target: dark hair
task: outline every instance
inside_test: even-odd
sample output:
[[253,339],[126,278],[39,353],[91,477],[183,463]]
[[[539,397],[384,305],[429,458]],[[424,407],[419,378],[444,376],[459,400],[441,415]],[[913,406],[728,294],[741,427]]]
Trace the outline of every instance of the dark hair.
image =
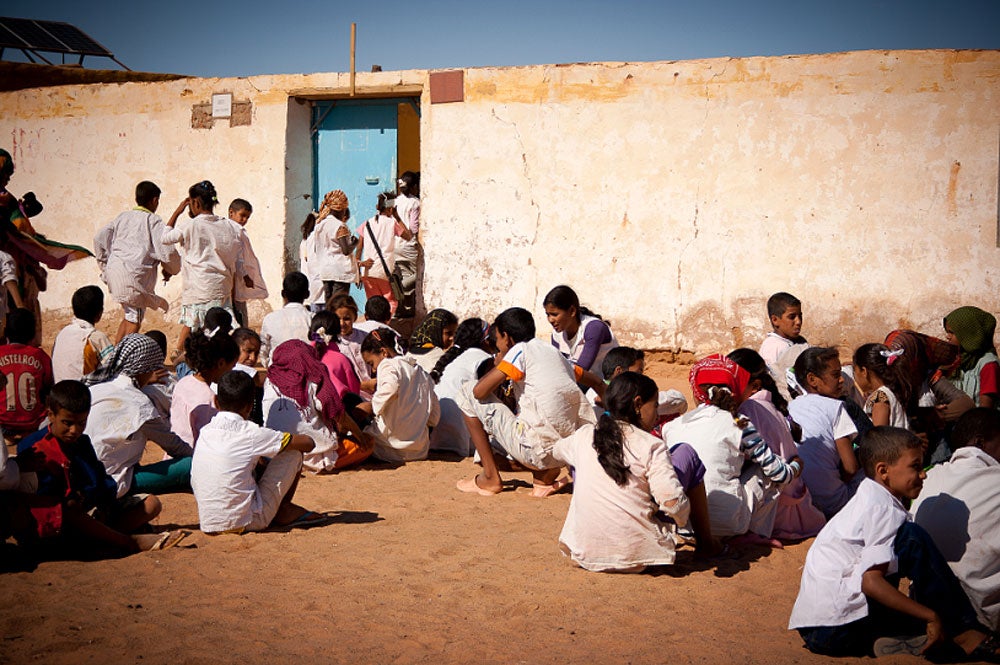
[[282,290],[281,295],[290,302],[301,303],[309,296],[310,289],[308,277],[301,272],[293,271],[285,275],[282,284]]
[[185,342],[185,352],[187,363],[196,373],[202,373],[215,367],[220,360],[234,363],[239,358],[240,350],[237,344],[229,334],[225,334],[221,331],[211,337],[207,336],[203,330],[191,333]]
[[811,347],[802,352],[794,362],[794,372],[796,380],[803,390],[809,391],[806,379],[809,374],[821,375],[831,361],[835,359],[839,360],[839,352],[833,347]]
[[503,333],[509,335],[515,343],[528,341],[534,338],[536,333],[535,323],[531,314],[528,310],[518,307],[513,307],[505,310],[498,315],[493,324],[497,333]]
[[197,199],[203,208],[210,211],[218,204],[217,192],[213,184],[208,179],[191,186],[189,189],[189,197],[193,199]]
[[396,355],[403,354],[398,342],[398,338],[394,331],[384,328],[379,328],[371,332],[364,338],[360,349],[362,353],[377,353],[384,349],[390,351],[392,355]]
[[207,331],[212,331],[218,328],[218,333],[223,334],[227,336],[231,334],[233,327],[233,318],[231,313],[224,308],[220,307],[212,307],[206,313],[204,319],[204,329]]
[[233,212],[242,211],[246,211],[252,214],[253,210],[252,206],[247,200],[240,198],[236,198],[230,203],[229,207],[229,211]]
[[748,372],[750,376],[750,381],[756,380],[760,381],[762,389],[766,390],[770,393],[772,403],[781,414],[788,417],[787,402],[778,389],[773,377],[770,372],[765,361],[758,352],[748,348],[739,348],[728,354],[728,358]]
[[252,329],[244,327],[240,327],[233,331],[231,337],[238,347],[241,347],[244,342],[249,341],[254,341],[259,345],[261,341],[260,335]]
[[913,433],[906,429],[887,426],[878,426],[868,430],[861,438],[857,453],[859,462],[865,470],[866,475],[870,478],[874,477],[876,464],[880,463],[893,464],[900,458],[904,450],[911,449],[921,449],[923,444]]
[[318,333],[319,329],[324,329],[324,333],[331,336],[333,340],[339,339],[341,326],[338,317],[333,312],[326,310],[321,310],[314,315],[311,321],[309,332],[309,339],[316,344],[317,353],[319,357],[323,356],[329,347],[340,350],[335,343],[328,346],[325,341],[319,338]]
[[374,295],[367,299],[364,310],[365,320],[372,321],[376,321],[382,323],[386,323],[390,320],[392,315],[391,306],[388,300],[383,295]]
[[71,301],[72,309],[75,317],[93,324],[97,322],[103,313],[104,307],[104,294],[100,287],[93,285],[87,285],[76,290],[73,295]]
[[10,343],[29,344],[35,336],[37,331],[37,323],[35,315],[30,310],[22,308],[16,308],[8,314],[6,325],[6,334]]
[[386,208],[386,201],[395,199],[397,194],[393,191],[386,191],[379,194],[377,200],[377,210],[380,212],[384,212]]
[[950,441],[952,449],[975,445],[977,439],[986,441],[1000,433],[1000,413],[995,409],[983,407],[977,407],[968,411],[959,418],[951,434]]
[[149,337],[155,341],[162,351],[165,357],[166,356],[168,343],[165,333],[159,330],[150,330],[145,333],[147,337]]
[[91,406],[91,394],[88,387],[80,381],[74,380],[64,380],[56,383],[49,391],[46,400],[46,405],[53,413],[57,413],[61,409],[73,414],[89,413]]
[[419,185],[420,178],[419,174],[411,171],[405,171],[399,176],[398,180],[402,180],[405,184],[407,195],[417,197],[419,196]]
[[624,435],[618,421],[624,421],[638,428],[642,427],[635,405],[637,397],[644,403],[657,397],[658,389],[655,382],[650,378],[634,372],[626,371],[613,379],[609,385],[604,397],[605,412],[599,419],[593,435],[593,448],[597,453],[599,462],[606,473],[618,486],[623,486],[627,483],[630,473],[629,467],[624,462]]
[[243,371],[231,370],[220,377],[217,382],[217,401],[219,410],[238,413],[254,403],[255,395],[255,385],[252,377]]
[[303,239],[307,239],[311,235],[315,228],[316,222],[316,216],[314,212],[309,212],[306,217],[300,228]]
[[344,308],[352,310],[356,318],[359,312],[357,304],[353,297],[347,294],[342,294],[335,297],[328,308],[331,312],[336,312],[337,309]]
[[595,313],[588,308],[582,306],[576,293],[572,288],[566,285],[558,285],[549,291],[543,300],[543,307],[552,306],[560,310],[567,311],[571,308],[576,308],[576,319],[579,323],[584,315],[594,317],[603,320],[601,316]]
[[770,296],[767,302],[767,312],[769,317],[773,316],[782,317],[789,307],[801,307],[801,301],[791,294],[784,292],[778,292]]
[[461,322],[457,327],[453,344],[436,363],[430,375],[434,382],[438,383],[444,371],[451,362],[457,358],[468,349],[477,348],[484,349],[486,342],[484,334],[485,322],[479,318],[470,318]]
[[602,361],[601,369],[603,376],[609,381],[614,373],[615,369],[620,368],[625,371],[638,361],[643,360],[645,355],[643,351],[629,347],[619,346],[609,350]]
[[861,346],[853,353],[853,366],[863,368],[875,374],[892,392],[903,405],[907,404],[910,397],[909,383],[900,372],[902,365],[894,363],[897,357],[882,355],[892,353],[886,345],[878,343],[869,343]]
[[135,200],[137,205],[148,208],[152,201],[161,195],[161,190],[157,185],[149,181],[142,181],[137,184],[135,191]]

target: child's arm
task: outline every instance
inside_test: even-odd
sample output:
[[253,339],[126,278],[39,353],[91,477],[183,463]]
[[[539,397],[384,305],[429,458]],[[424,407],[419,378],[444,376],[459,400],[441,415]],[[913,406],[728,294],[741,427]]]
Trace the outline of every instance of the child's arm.
[[494,367],[478,381],[473,390],[473,394],[476,399],[482,401],[492,394],[508,377],[499,369]]
[[885,574],[888,568],[887,564],[881,564],[866,571],[862,577],[862,592],[871,599],[892,610],[912,616],[927,623],[926,633],[928,640],[922,652],[944,639],[944,632],[940,617],[931,609],[913,600],[902,593],[885,579]]
[[584,369],[578,365],[574,365],[574,371],[577,382],[587,387],[594,389],[602,401],[604,396],[607,385],[600,377],[593,373]]
[[13,300],[17,308],[24,308],[25,306],[16,282],[17,281],[11,280],[5,283],[4,286],[7,292]]
[[289,439],[288,444],[285,444],[284,448],[289,448],[303,452],[311,452],[315,446],[314,440],[309,435],[295,434],[288,433]]
[[802,465],[801,459],[794,455],[787,463],[774,453],[763,439],[750,421],[746,420],[742,428],[740,447],[741,451],[747,459],[758,464],[766,476],[773,482],[779,485],[785,485],[800,476]]
[[850,437],[842,437],[835,440],[836,448],[841,461],[841,465],[845,476],[849,478],[854,476],[860,468],[856,455],[854,451],[852,442]]
[[412,240],[413,234],[406,224],[401,220],[395,207],[392,207],[392,215],[395,220],[394,229],[397,236],[401,237],[405,241]]
[[365,450],[370,450],[374,448],[374,438],[370,435],[362,431],[355,421],[345,409],[337,419],[337,427],[342,432],[346,432],[354,436],[361,448]]
[[176,210],[175,210],[166,224],[167,227],[173,228],[182,212],[188,207],[189,203],[189,199],[185,198],[179,205]]

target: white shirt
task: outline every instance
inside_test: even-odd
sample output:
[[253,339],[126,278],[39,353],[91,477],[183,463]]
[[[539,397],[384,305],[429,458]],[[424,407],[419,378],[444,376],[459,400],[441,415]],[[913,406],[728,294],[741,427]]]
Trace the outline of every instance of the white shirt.
[[230,220],[211,214],[201,214],[192,219],[179,219],[174,227],[163,230],[162,241],[165,245],[179,244],[182,261],[181,272],[183,283],[182,304],[190,305],[220,300],[230,300],[233,290],[234,278],[242,269],[242,245],[240,234]]
[[607,323],[593,316],[584,315],[581,319],[576,335],[569,339],[565,332],[551,334],[551,340],[560,351],[573,362],[577,363],[584,349],[585,334],[589,325],[607,328],[611,340],[601,344],[590,367],[583,367],[603,379],[603,360],[610,350],[619,346],[617,339]]
[[895,573],[898,564],[893,548],[893,542],[900,527],[910,518],[899,500],[884,487],[873,480],[865,478],[859,486],[856,494],[822,529],[807,554],[798,594],[789,621],[789,629],[824,626],[840,626],[868,616],[867,598],[861,589],[863,573],[876,566],[888,563],[888,574]]
[[[268,298],[268,292],[262,275],[259,261],[254,251],[248,234],[244,226],[230,219],[239,234],[242,255],[241,270],[235,277],[234,290],[234,301],[245,302],[249,300],[264,299]],[[249,277],[253,283],[253,287],[246,287],[244,276]]]
[[234,413],[221,411],[202,430],[192,461],[191,482],[198,508],[201,530],[207,532],[219,532],[242,528],[250,524],[254,515],[262,510],[262,502],[256,491],[257,486],[253,473],[259,458],[276,456],[290,440],[290,435],[258,426]]
[[759,353],[768,366],[774,365],[782,354],[796,343],[774,332],[769,332],[760,346]]
[[813,503],[829,518],[848,502],[863,475],[860,469],[851,483],[843,483],[839,469],[841,460],[835,443],[836,439],[847,437],[853,439],[858,433],[841,401],[813,393],[796,397],[788,406],[789,413],[802,429],[802,439],[798,447],[799,455],[803,461],[802,477],[813,498]]
[[385,329],[394,332],[392,328],[386,324],[381,322],[372,320],[372,321],[364,320],[366,321],[358,321],[353,324],[353,329],[360,331],[366,335],[377,329]]
[[169,424],[156,410],[149,398],[135,386],[131,378],[121,374],[113,380],[95,385],[90,387],[92,403],[85,433],[89,436],[96,454],[117,485],[119,497],[124,496],[131,487],[135,467],[139,465],[148,440],[152,440],[170,454],[180,457],[191,455],[191,447],[169,429]]
[[[91,322],[75,318],[59,332],[54,343],[51,356],[54,382],[68,379],[79,380],[87,373],[96,369],[106,357],[114,352],[114,345],[106,334],[97,330]],[[85,356],[88,343],[91,348],[93,367],[89,368],[85,367]]]
[[315,254],[315,234],[311,234],[309,238],[303,239],[300,243],[299,255],[300,257],[300,271],[308,277],[310,288],[310,294],[306,304],[325,303],[324,286],[318,272],[318,260]]
[[341,230],[348,228],[345,223],[330,215],[326,217],[316,225],[313,235],[315,236],[315,255],[317,259],[317,273],[322,281],[353,282],[357,279],[357,270],[354,253],[344,255],[337,240],[337,235]]
[[440,408],[430,377],[410,359],[402,356],[383,359],[377,369],[377,386],[371,402],[376,419],[370,430],[376,437],[375,455],[382,460],[404,462],[426,458],[429,446],[429,435],[428,426],[436,426],[440,416]]
[[417,260],[419,248],[418,243],[420,208],[420,199],[400,193],[396,198],[396,211],[404,225],[411,231],[413,237],[409,240],[397,239],[395,253],[397,260],[413,262]]
[[291,339],[296,339],[308,342],[310,328],[312,319],[312,315],[302,303],[288,302],[282,309],[269,313],[264,317],[260,332],[261,344],[260,355],[263,366],[267,367],[274,349],[282,343]]
[[363,269],[363,274],[369,277],[381,279],[388,279],[388,278],[368,230],[370,228],[377,241],[383,257],[390,273],[392,272],[395,262],[395,247],[397,239],[395,232],[395,218],[380,214],[367,220],[358,231],[363,243],[362,260],[373,259],[373,264],[371,268]]
[[181,268],[181,260],[177,250],[162,241],[167,228],[160,217],[144,209],[134,209],[122,213],[100,230],[94,238],[95,256],[101,269],[102,280],[107,284],[110,294],[117,302],[137,308],[153,307],[167,312],[168,302],[155,293],[158,266],[163,262],[172,274]]
[[[664,441],[625,423],[620,423],[624,436],[624,462],[631,472],[626,485],[618,486],[604,470],[593,447],[594,426],[588,425],[555,444],[551,453],[556,459],[575,468],[574,492],[559,540],[562,550],[582,567],[594,571],[629,571],[652,565],[672,564],[675,558],[671,526],[658,520],[655,512],[662,510],[681,526],[687,523],[691,506],[675,473]],[[665,505],[676,500],[673,506]]]
[[471,348],[465,350],[446,367],[434,389],[439,401],[441,413],[439,422],[431,434],[430,449],[453,452],[465,456],[473,455],[474,449],[462,411],[458,406],[455,399],[464,383],[477,380],[476,371],[480,363],[491,358],[490,354],[478,348]]
[[891,389],[886,386],[881,386],[874,391],[865,401],[863,405],[866,414],[871,418],[873,406],[879,394],[884,395],[886,398],[890,409],[889,420],[889,426],[906,429],[910,429],[909,423],[905,408],[899,401]]
[[5,321],[8,311],[8,294],[6,288],[7,282],[17,282],[17,272],[16,264],[12,256],[6,252],[0,251],[0,319]]
[[911,507],[915,522],[928,532],[960,582],[982,622],[995,632],[1000,625],[1000,462],[978,448],[964,447],[955,451],[949,462],[935,466],[928,473],[921,492]]
[[316,395],[316,384],[309,384],[309,400],[306,407],[301,407],[293,400],[280,393],[270,381],[264,383],[263,404],[265,427],[278,431],[307,435],[313,439],[315,446],[311,452],[303,454],[303,466],[312,472],[317,473],[334,470],[338,455],[339,442],[334,423],[326,423],[321,415],[322,406]]

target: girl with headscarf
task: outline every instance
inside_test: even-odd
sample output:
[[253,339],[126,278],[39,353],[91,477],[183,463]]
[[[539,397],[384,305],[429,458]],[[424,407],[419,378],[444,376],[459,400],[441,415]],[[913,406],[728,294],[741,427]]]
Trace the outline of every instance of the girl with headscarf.
[[1000,366],[994,342],[996,319],[992,314],[973,306],[965,306],[954,310],[944,318],[944,325],[947,335],[947,340],[961,348],[959,367],[951,377],[958,387],[975,401],[977,406],[989,408],[1000,408]]
[[[116,483],[119,498],[131,492],[157,494],[175,491],[189,491],[192,448],[171,430],[168,422],[157,410],[141,389],[166,377],[163,351],[153,339],[143,334],[128,334],[120,341],[108,363],[84,378],[84,382],[91,387],[92,404],[85,432],[90,438],[98,457]],[[172,458],[144,466],[140,463],[148,439],[160,446]]]
[[314,473],[327,473],[359,463],[371,454],[374,442],[369,434],[365,434],[345,410],[344,404],[325,366],[317,359],[315,349],[302,340],[287,340],[274,349],[264,389],[263,408],[266,428],[306,435],[314,440],[315,446],[312,451],[303,455],[303,467]]
[[448,310],[438,308],[428,313],[411,335],[409,342],[409,351],[408,356],[414,358],[417,364],[430,375],[438,361],[453,344],[458,324],[458,318]]
[[786,461],[777,456],[762,439],[749,419],[738,416],[738,409],[745,400],[760,389],[759,381],[752,381],[749,373],[730,359],[717,353],[696,363],[689,374],[692,391],[699,407],[667,424],[663,429],[663,437],[669,448],[681,442],[691,444],[707,469],[704,477],[712,534],[717,537],[746,535],[742,541],[781,547],[780,542],[771,540],[779,489],[801,475],[802,462],[796,455]]

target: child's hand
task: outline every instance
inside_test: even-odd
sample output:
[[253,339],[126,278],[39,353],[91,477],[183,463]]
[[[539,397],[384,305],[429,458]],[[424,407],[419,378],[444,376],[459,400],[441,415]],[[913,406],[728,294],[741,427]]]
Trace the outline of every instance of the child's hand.
[[190,198],[184,198],[178,206],[175,212],[179,215],[182,212],[189,207],[190,202]]
[[945,637],[944,629],[940,618],[935,614],[933,619],[927,623],[926,634],[928,638],[927,643],[920,652],[925,654],[927,650],[937,643],[944,641]]

